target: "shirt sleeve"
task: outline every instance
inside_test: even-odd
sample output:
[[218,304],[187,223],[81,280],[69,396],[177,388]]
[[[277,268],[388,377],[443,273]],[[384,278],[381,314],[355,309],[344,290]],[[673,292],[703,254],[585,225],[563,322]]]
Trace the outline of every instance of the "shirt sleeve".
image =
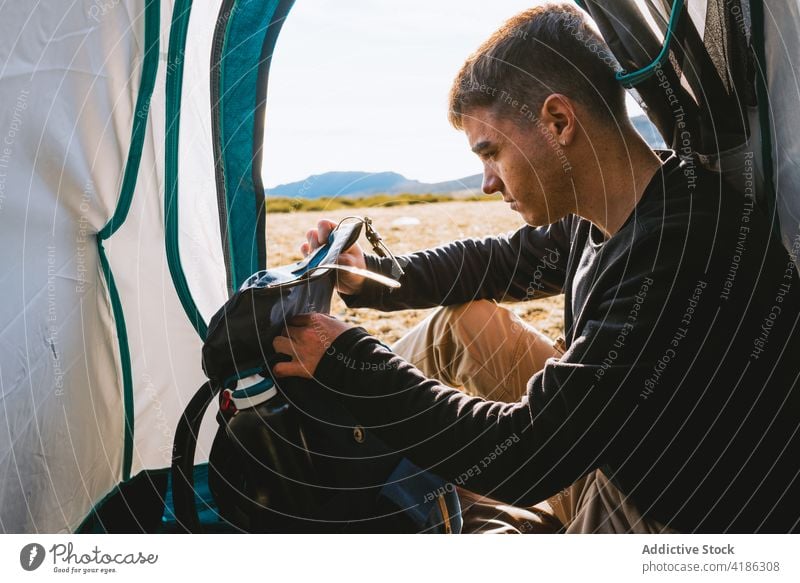
[[[458,304],[479,299],[512,300],[528,300],[560,294],[563,290],[570,245],[570,217],[545,227],[534,228],[526,226],[509,235],[477,239],[466,239],[397,258],[405,273],[399,280],[402,285],[399,289],[386,290],[383,286],[367,281],[360,295],[342,296],[348,307],[370,307],[387,311]],[[395,267],[391,259],[366,255],[367,268],[391,276]]]
[[334,391],[359,422],[419,466],[431,470],[447,480],[480,494],[513,504],[530,505],[540,501],[574,481],[572,477],[546,471],[550,462],[544,459],[553,448],[548,445],[547,432],[534,430],[542,420],[534,425],[526,397],[518,403],[498,403],[472,397],[427,378],[417,369],[390,351],[362,329],[347,330],[334,342],[317,368],[314,378],[329,390]]
[[640,259],[623,256],[605,271],[606,282],[601,281],[570,347],[561,359],[549,359],[544,368],[529,380],[527,395],[518,403],[499,403],[468,396],[428,378],[359,328],[347,331],[335,341],[316,370],[317,380],[338,393],[357,419],[414,462],[470,490],[511,504],[530,505],[549,497],[592,470],[603,465],[609,453],[630,435],[638,407],[647,398],[646,383],[660,359],[675,355],[670,375],[684,371],[692,355],[693,339],[683,339],[682,351],[671,349],[676,328],[675,315],[691,297],[699,277],[692,266],[680,277],[671,261],[655,272],[649,250],[657,247],[642,241]]

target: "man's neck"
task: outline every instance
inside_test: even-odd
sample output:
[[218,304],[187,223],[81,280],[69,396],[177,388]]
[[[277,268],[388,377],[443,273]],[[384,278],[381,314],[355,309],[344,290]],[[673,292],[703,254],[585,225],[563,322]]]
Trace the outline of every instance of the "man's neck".
[[575,184],[577,192],[585,193],[578,214],[589,220],[599,228],[607,238],[611,237],[623,226],[643,195],[649,183],[662,164],[661,160],[638,134],[618,143],[618,146],[595,150],[597,163],[592,172],[587,172],[582,178],[583,184]]

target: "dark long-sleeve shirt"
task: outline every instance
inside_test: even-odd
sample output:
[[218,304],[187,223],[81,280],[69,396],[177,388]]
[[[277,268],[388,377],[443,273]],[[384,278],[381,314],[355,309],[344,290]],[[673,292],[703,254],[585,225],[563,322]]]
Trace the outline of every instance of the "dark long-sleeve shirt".
[[[607,241],[591,222],[573,215],[544,228],[525,227],[510,236],[461,241],[406,256],[402,288],[390,291],[368,284],[360,295],[346,298],[348,304],[388,310],[462,303],[480,298],[527,299],[565,292],[566,353],[529,379],[527,395],[518,403],[501,403],[470,397],[426,377],[359,328],[341,334],[315,371],[319,381],[335,389],[358,419],[416,463],[476,492],[516,505],[531,505],[552,495],[598,467],[648,516],[683,531],[797,531],[800,514],[800,391],[797,387],[800,370],[800,282],[793,262],[751,200],[734,193],[715,175],[672,156],[655,175],[628,221]],[[368,256],[368,267],[390,274],[388,261]]]

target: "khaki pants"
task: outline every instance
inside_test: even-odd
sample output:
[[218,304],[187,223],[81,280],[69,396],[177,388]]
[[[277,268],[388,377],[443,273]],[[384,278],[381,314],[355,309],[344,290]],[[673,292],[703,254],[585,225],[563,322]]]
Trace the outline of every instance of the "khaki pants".
[[[527,380],[542,368],[548,358],[558,358],[560,354],[553,341],[506,309],[493,302],[482,300],[457,306],[438,309],[396,343],[393,350],[417,367],[428,376],[473,395],[496,401],[515,402],[525,394]],[[557,494],[531,508],[518,508],[460,489],[465,532],[496,533],[560,532],[575,533],[643,533],[674,532],[656,521],[644,519],[636,508],[606,477],[600,470],[596,470]]]

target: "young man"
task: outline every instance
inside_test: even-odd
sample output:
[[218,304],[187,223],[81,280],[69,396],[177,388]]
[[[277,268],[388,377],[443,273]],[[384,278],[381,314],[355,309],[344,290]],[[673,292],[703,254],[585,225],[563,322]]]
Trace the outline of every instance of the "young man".
[[[317,313],[299,318],[273,346],[293,359],[274,368],[275,375],[313,377],[336,392],[357,418],[413,461],[462,486],[467,505],[494,511],[487,522],[507,531],[538,530],[543,516],[493,502],[548,510],[568,532],[797,531],[800,518],[800,391],[797,387],[800,370],[800,283],[795,265],[755,206],[693,161],[653,152],[630,125],[605,45],[576,8],[560,5],[531,9],[511,19],[466,60],[452,87],[450,119],[484,163],[484,192],[499,192],[528,225],[512,235],[461,241],[406,256],[401,289],[386,291],[356,277],[341,277],[338,288],[348,304],[386,310],[445,306],[398,344],[398,350],[421,366],[414,367],[362,330]],[[557,346],[489,300],[534,298],[565,293],[565,341]],[[342,257],[342,262],[390,273],[390,262],[364,254],[357,245]],[[324,220],[302,248],[305,254],[325,240],[333,224]],[[474,389],[483,399],[443,386],[440,382]],[[355,360],[369,366],[348,367]]]

